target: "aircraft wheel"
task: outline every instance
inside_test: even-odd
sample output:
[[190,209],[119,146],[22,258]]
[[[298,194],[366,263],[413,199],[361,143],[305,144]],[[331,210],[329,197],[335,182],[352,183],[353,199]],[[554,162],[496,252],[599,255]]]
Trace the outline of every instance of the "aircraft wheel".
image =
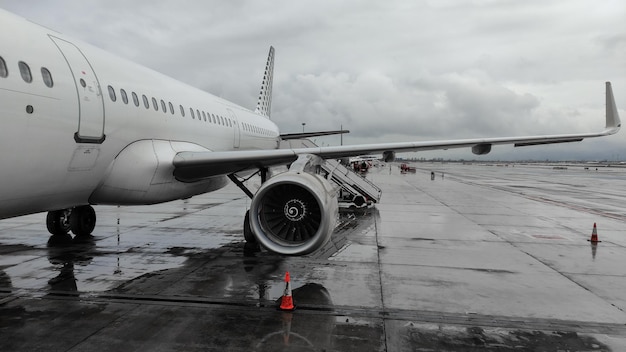
[[249,214],[249,209],[246,213],[244,221],[244,227],[243,231],[244,237],[247,243],[256,244],[257,242],[256,238],[252,232],[250,225]]
[[70,217],[70,223],[72,232],[77,236],[86,236],[91,234],[95,227],[96,221],[96,214],[92,206],[87,205],[74,208]]
[[53,235],[64,235],[68,233],[70,229],[70,210],[58,210],[48,212],[46,219],[46,223],[48,231]]

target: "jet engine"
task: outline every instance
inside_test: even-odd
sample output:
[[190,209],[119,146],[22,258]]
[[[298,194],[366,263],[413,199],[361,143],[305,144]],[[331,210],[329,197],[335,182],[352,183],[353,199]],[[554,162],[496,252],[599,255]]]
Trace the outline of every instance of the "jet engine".
[[492,145],[487,143],[483,143],[475,145],[472,148],[472,153],[476,155],[485,155],[489,153],[490,153]]
[[251,201],[249,216],[250,226],[259,243],[269,250],[280,254],[291,255],[302,255],[310,253],[318,249],[328,242],[335,227],[338,213],[337,191],[325,178],[318,174],[290,171],[272,178],[263,184]]

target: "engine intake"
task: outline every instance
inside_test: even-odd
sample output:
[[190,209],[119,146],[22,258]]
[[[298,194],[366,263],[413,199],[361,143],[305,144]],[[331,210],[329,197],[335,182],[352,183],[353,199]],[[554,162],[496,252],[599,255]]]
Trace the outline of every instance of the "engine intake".
[[250,224],[252,231],[259,242],[267,249],[274,252],[287,255],[301,255],[310,253],[318,249],[328,242],[336,224],[338,204],[336,191],[329,182],[320,175],[303,172],[288,172],[272,178],[262,185],[252,200],[250,208]]

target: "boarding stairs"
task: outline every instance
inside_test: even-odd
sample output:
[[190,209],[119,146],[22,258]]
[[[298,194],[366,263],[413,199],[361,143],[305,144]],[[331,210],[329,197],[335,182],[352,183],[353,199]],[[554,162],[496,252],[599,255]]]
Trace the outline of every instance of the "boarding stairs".
[[338,184],[341,188],[339,192],[339,202],[342,207],[347,205],[348,208],[356,208],[369,207],[380,200],[382,193],[381,189],[360,174],[347,167],[337,160],[329,159],[322,165],[322,169],[329,174],[329,179]]
[[[360,174],[353,171],[352,168],[347,167],[338,160],[328,159],[321,165],[321,169],[328,175],[328,179],[339,186],[338,197],[340,208],[361,208],[370,207],[374,204],[379,202],[382,194],[381,189]],[[288,144],[280,147],[282,148],[313,148],[318,146],[315,143],[307,139],[290,140]]]

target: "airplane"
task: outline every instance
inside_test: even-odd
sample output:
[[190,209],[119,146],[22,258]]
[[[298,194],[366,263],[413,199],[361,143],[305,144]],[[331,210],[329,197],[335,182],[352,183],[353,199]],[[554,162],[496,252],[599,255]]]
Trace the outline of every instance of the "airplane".
[[[275,50],[270,48],[257,104],[254,110],[242,107],[85,43],[73,39],[0,9],[0,122],[0,219],[47,211],[46,224],[50,233],[89,236],[96,227],[96,215],[93,205],[147,205],[182,199],[221,189],[232,180],[252,199],[244,220],[243,232],[246,241],[259,244],[268,250],[283,255],[302,255],[314,252],[329,240],[336,223],[337,213],[337,192],[318,167],[327,159],[337,159],[369,154],[381,154],[386,162],[393,161],[397,152],[470,148],[475,155],[489,154],[493,145],[511,144],[521,146],[571,142],[617,133],[621,126],[610,83],[606,83],[606,127],[602,132],[533,136],[387,143],[306,148],[285,146],[285,141],[321,135],[328,132],[281,135],[278,126],[270,120],[274,58]],[[241,181],[241,175],[260,174],[262,183],[254,195]],[[272,176],[268,168],[281,165],[288,166],[288,171]]]

